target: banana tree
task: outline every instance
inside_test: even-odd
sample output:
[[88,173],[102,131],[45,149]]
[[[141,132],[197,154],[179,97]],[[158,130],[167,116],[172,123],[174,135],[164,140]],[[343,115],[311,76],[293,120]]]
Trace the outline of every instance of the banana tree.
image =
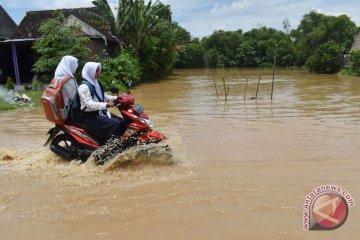
[[91,20],[104,27],[109,27],[112,32],[119,42],[120,47],[122,47],[122,42],[128,47],[132,47],[137,55],[138,55],[146,37],[151,35],[159,24],[160,24],[165,20],[159,15],[165,6],[157,0],[153,6],[152,1],[150,1],[146,4],[144,0],[118,0],[118,3],[115,9],[116,11],[116,19],[111,8],[107,0],[96,0],[92,3],[97,7],[99,14],[92,12],[86,11],[86,16]]

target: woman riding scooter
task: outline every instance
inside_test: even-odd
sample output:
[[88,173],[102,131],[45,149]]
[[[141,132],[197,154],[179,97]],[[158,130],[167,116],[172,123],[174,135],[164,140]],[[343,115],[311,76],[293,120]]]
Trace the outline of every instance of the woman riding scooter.
[[127,127],[123,119],[109,112],[107,108],[114,107],[113,101],[118,97],[105,94],[102,84],[98,80],[100,75],[101,67],[101,63],[87,62],[84,66],[82,72],[82,78],[84,79],[78,89],[78,93],[80,101],[81,119],[81,123],[87,131],[104,142],[113,136],[120,137],[125,131]]
[[[67,55],[62,58],[55,71],[54,79],[56,85],[59,84],[67,78],[69,78],[64,85],[62,89],[62,93],[65,107],[68,110],[75,96],[75,94],[77,90],[77,83],[74,76],[76,70],[78,66],[78,59],[72,56]],[[67,115],[69,113],[66,113],[66,117]]]

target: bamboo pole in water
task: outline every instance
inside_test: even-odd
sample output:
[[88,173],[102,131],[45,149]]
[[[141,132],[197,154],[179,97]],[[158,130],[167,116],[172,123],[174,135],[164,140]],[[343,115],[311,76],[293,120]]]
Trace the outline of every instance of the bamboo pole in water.
[[273,92],[274,84],[275,74],[276,64],[277,52],[275,52],[274,60],[273,69],[272,85],[271,94],[271,101],[273,98]]
[[229,91],[230,88],[227,86],[227,89],[225,97],[225,101],[227,101],[227,98]]
[[225,96],[225,102],[227,100],[228,90],[229,92],[229,87],[226,87],[225,81],[225,77],[222,78],[224,90]]
[[243,100],[244,99],[245,101],[247,89],[248,81],[248,76],[246,79],[246,83],[245,88]]
[[255,99],[257,99],[259,87],[261,78],[261,75],[259,75],[259,78],[257,86],[256,94]]
[[216,93],[217,98],[219,98],[219,97],[216,84],[215,78],[213,78],[214,82],[214,85]]

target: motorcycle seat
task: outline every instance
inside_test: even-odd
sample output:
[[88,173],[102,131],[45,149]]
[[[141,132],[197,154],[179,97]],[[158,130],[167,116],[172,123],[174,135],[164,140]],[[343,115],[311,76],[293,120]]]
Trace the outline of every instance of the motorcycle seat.
[[78,128],[80,128],[86,131],[87,134],[91,136],[90,137],[98,144],[101,145],[105,142],[103,141],[102,141],[97,137],[95,135],[88,131],[87,127],[83,123],[79,122],[73,122],[70,124],[68,124],[74,126]]

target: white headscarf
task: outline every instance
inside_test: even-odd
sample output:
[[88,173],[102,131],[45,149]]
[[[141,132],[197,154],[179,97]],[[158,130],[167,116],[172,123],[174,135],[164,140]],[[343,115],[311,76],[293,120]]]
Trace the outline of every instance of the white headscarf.
[[59,64],[56,69],[55,74],[55,78],[56,82],[57,82],[61,81],[64,77],[65,76],[69,76],[74,79],[74,74],[78,66],[78,59],[72,56],[67,55],[62,58]]
[[[98,96],[104,98],[103,94],[100,88],[98,81],[95,77],[96,72],[97,68],[100,68],[101,70],[101,65],[100,63],[92,62],[87,62],[84,66],[82,70],[82,78],[88,81],[93,85],[95,86],[95,89]],[[101,100],[100,98],[99,101]]]

